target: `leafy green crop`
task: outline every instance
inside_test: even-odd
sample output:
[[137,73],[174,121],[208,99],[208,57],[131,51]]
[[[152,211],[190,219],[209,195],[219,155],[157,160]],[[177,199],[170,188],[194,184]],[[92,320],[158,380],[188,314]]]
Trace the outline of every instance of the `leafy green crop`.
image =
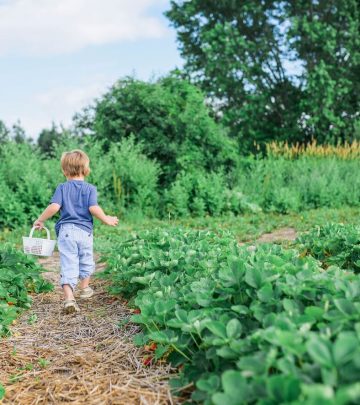
[[296,242],[300,251],[304,254],[309,254],[322,262],[325,268],[332,265],[336,265],[342,268],[349,269],[360,272],[360,226],[337,224],[328,224],[323,226],[314,228],[309,232],[302,235],[298,238]]
[[324,270],[316,259],[307,256],[302,257],[297,249],[286,249],[276,245],[260,245],[254,252],[239,246],[232,234],[178,229],[146,231],[125,242],[113,241],[113,252],[108,255],[108,268],[103,275],[113,282],[112,291],[132,298],[132,302],[139,308],[139,313],[133,316],[133,321],[143,325],[143,332],[135,338],[137,344],[157,343],[154,358],[165,358],[180,369],[178,378],[172,382],[175,390],[191,383],[196,384],[191,396],[193,403],[237,405],[258,403],[262,405],[290,404],[344,404],[357,403],[360,399],[360,282],[358,274],[332,266]]
[[35,292],[37,293],[50,291],[53,286],[41,277],[41,267],[35,263],[34,259],[25,255],[14,248],[5,245],[0,248],[0,336],[9,334],[9,326],[23,309],[31,307],[31,298],[27,293]]

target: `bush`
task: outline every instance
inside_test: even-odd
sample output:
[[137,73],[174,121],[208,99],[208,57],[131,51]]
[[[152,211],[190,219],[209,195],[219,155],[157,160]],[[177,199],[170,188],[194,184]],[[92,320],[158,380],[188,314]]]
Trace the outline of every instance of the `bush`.
[[143,153],[143,144],[135,144],[134,137],[128,139],[124,139],[118,144],[113,144],[106,158],[109,161],[108,165],[112,170],[107,176],[111,176],[113,183],[112,187],[113,197],[118,208],[134,211],[138,211],[147,216],[155,216],[158,212],[158,205],[159,201],[158,188],[158,183],[160,171],[159,165],[155,162],[148,159]]
[[165,193],[164,198],[167,211],[177,216],[193,215],[196,216],[210,215],[214,216],[219,215],[225,211],[227,203],[226,198],[226,191],[227,187],[223,173],[210,172],[208,173],[198,170],[186,173],[182,172],[171,186]]
[[108,149],[115,142],[119,142],[133,135],[136,142],[142,142],[144,153],[149,157],[158,161],[162,169],[160,181],[162,186],[169,186],[181,171],[200,167],[207,170],[214,170],[222,166],[228,168],[232,167],[236,159],[236,150],[235,143],[228,138],[223,128],[216,124],[205,104],[205,99],[200,90],[187,81],[172,77],[165,77],[153,83],[149,83],[129,78],[120,80],[91,108],[87,109],[83,115],[77,117],[77,126],[92,130],[95,138],[105,143]]
[[52,290],[53,286],[41,277],[41,267],[35,263],[34,259],[9,246],[0,246],[0,338],[4,335],[9,335],[9,327],[23,309],[29,308],[32,301],[29,293],[34,292],[47,292]]
[[297,212],[302,210],[323,207],[340,207],[344,205],[355,206],[360,206],[360,179],[358,175],[360,168],[360,160],[345,160],[334,157],[312,157],[304,156],[292,161],[281,156],[259,159],[253,157],[240,158],[238,166],[231,175],[230,179],[232,184],[248,197],[250,201],[257,204],[266,211],[273,211],[282,213]]
[[158,214],[158,181],[160,170],[158,164],[148,159],[142,152],[142,146],[134,144],[134,138],[124,139],[120,144],[113,144],[108,153],[104,153],[101,143],[92,142],[88,139],[69,138],[54,146],[53,153],[55,158],[45,158],[28,144],[17,144],[13,142],[8,142],[1,145],[0,150],[0,227],[7,227],[12,228],[25,223],[32,223],[41,212],[48,205],[56,186],[66,180],[61,171],[60,158],[63,151],[78,148],[83,148],[90,158],[92,172],[86,180],[93,183],[98,189],[99,201],[105,208],[117,214],[125,214],[130,211],[140,212],[144,215],[152,216]]

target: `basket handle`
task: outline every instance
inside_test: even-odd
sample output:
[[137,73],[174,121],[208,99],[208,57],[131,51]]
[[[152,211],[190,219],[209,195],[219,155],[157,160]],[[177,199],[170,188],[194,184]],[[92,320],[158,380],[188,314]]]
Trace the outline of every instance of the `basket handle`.
[[[37,229],[36,227],[32,227],[31,232],[30,230],[29,238],[32,238],[33,237],[33,233],[35,229]],[[47,239],[50,239],[50,233],[48,229],[47,227],[46,229],[45,225],[43,228],[40,229],[45,229],[47,233]]]

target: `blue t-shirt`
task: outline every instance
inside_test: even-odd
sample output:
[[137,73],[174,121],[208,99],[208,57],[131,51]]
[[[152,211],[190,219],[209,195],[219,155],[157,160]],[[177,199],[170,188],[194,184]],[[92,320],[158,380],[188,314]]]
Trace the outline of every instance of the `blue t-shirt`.
[[51,203],[56,203],[61,206],[60,213],[61,215],[55,226],[56,233],[58,236],[61,224],[73,224],[82,229],[91,233],[93,229],[93,219],[88,207],[99,205],[97,204],[97,192],[96,187],[82,180],[68,180],[66,183],[59,184],[51,200]]

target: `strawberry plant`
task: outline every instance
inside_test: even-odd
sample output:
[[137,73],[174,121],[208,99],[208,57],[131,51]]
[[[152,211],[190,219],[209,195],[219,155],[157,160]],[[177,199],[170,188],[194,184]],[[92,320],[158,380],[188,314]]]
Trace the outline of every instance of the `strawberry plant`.
[[31,298],[29,293],[36,292],[36,293],[50,291],[53,286],[41,277],[41,267],[37,265],[33,258],[25,255],[14,248],[5,245],[0,248],[0,336],[9,334],[9,326],[16,318],[22,310],[30,307],[31,303]]
[[140,312],[131,318],[143,327],[143,331],[135,338],[136,343],[149,346],[155,343],[154,360],[164,357],[179,369],[179,377],[171,383],[177,391],[193,382],[194,388],[190,398],[193,403],[238,405],[257,403],[263,405],[287,404],[357,404],[360,399],[360,279],[356,273],[330,265],[325,271],[314,257],[301,255],[297,249],[286,249],[276,245],[260,245],[254,252],[239,246],[232,234],[174,228],[143,232],[133,239],[124,242],[114,239],[113,251],[108,258],[109,265],[103,275],[113,282],[112,292],[127,296]]
[[360,226],[337,224],[326,224],[326,225],[315,227],[307,233],[302,234],[296,241],[298,249],[304,254],[309,254],[321,261],[325,269],[333,264],[345,269],[351,269],[358,272],[360,271]]

